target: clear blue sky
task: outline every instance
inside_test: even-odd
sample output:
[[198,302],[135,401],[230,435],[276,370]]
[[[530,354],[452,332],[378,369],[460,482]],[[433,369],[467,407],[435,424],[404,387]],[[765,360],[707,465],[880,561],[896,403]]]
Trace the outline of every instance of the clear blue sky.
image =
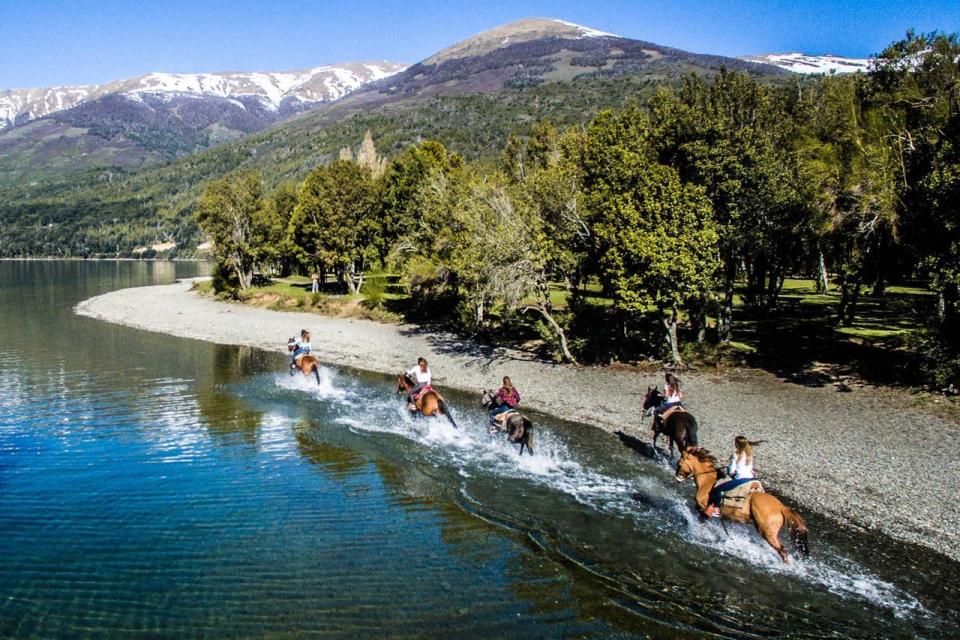
[[863,57],[878,51],[909,29],[960,31],[960,0],[761,1],[603,0],[516,0],[512,1],[398,0],[337,1],[160,0],[154,1],[0,0],[0,88],[98,83],[154,71],[187,72],[227,70],[282,70],[355,60],[386,59],[413,63],[448,45],[499,24],[530,16],[557,17],[624,36],[700,52],[730,55],[797,50]]

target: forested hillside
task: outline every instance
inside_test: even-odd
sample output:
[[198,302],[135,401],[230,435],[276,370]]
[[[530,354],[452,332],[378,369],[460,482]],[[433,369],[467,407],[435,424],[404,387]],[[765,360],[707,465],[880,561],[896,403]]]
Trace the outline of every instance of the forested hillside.
[[[535,122],[547,118],[561,126],[586,123],[599,109],[618,107],[631,100],[644,101],[659,85],[679,83],[689,73],[712,77],[723,68],[740,70],[772,82],[789,82],[789,74],[778,68],[724,57],[697,54],[607,34],[555,20],[532,19],[498,27],[443,50],[403,72],[368,85],[345,98],[272,128],[174,161],[133,171],[126,167],[145,165],[210,144],[211,130],[174,116],[157,128],[132,118],[124,119],[122,140],[105,155],[80,147],[70,134],[80,125],[107,128],[121,126],[109,118],[100,122],[92,105],[60,116],[66,131],[41,119],[26,126],[43,134],[5,149],[3,140],[18,132],[15,128],[0,139],[0,255],[108,256],[115,255],[152,255],[149,246],[176,243],[176,254],[189,256],[202,241],[190,217],[201,183],[241,168],[258,168],[270,185],[302,177],[312,169],[337,157],[342,147],[357,147],[368,130],[381,151],[391,155],[413,142],[434,138],[471,161],[495,159],[510,134],[527,134]],[[259,127],[236,114],[237,122],[220,132],[228,138]],[[110,162],[110,154],[125,161]]]
[[875,304],[891,283],[920,278],[934,293],[935,304],[915,307],[904,346],[927,360],[916,376],[942,384],[956,383],[960,329],[960,230],[958,210],[960,127],[960,43],[954,35],[911,36],[888,47],[869,75],[825,77],[809,84],[774,86],[742,73],[723,72],[712,79],[690,74],[678,88],[662,86],[645,102],[599,111],[586,126],[561,126],[541,120],[525,135],[509,135],[494,162],[461,157],[439,141],[419,141],[384,159],[368,137],[359,153],[344,150],[335,161],[314,168],[303,181],[273,185],[252,169],[207,183],[195,219],[213,241],[218,266],[216,288],[242,298],[255,270],[279,274],[317,270],[334,275],[344,292],[356,293],[371,269],[399,273],[414,309],[434,319],[444,317],[464,331],[523,333],[532,314],[541,333],[566,360],[640,354],[667,355],[679,364],[685,343],[730,345],[738,335],[733,312],[735,305],[759,322],[778,317],[784,285],[790,275],[811,274],[822,297],[839,290],[831,324],[852,328],[863,312],[865,295]]

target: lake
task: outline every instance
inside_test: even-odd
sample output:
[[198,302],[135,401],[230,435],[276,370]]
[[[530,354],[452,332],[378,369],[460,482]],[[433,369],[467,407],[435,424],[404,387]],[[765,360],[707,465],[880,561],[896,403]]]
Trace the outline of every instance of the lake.
[[207,272],[199,262],[0,262],[0,638],[426,637],[772,637],[943,637],[957,633],[960,567],[942,556],[871,533],[859,534],[807,513],[813,557],[786,567],[749,528],[701,522],[692,512],[692,485],[677,485],[669,465],[643,457],[606,432],[536,415],[536,456],[518,457],[516,447],[488,435],[477,397],[448,392],[460,426],[406,417],[389,376],[324,367],[320,386],[287,374],[281,334],[276,353],[204,343],[116,326],[72,314],[76,302],[117,288],[162,283]]

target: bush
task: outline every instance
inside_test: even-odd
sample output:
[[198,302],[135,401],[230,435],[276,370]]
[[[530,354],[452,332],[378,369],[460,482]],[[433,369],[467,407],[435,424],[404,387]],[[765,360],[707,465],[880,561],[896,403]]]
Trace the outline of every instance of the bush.
[[321,308],[325,307],[327,302],[325,294],[319,292],[315,292],[310,294],[310,303],[312,307],[317,308]]
[[935,329],[930,329],[919,333],[910,342],[918,357],[921,373],[924,382],[939,390],[960,386],[960,349],[952,337],[945,335],[943,331]]
[[214,292],[218,294],[227,292],[232,298],[239,287],[239,281],[234,270],[227,267],[219,263],[215,263],[211,273]]
[[386,296],[386,290],[388,285],[386,276],[382,274],[371,274],[366,278],[360,292],[364,295],[364,305],[371,309],[378,309],[383,306]]

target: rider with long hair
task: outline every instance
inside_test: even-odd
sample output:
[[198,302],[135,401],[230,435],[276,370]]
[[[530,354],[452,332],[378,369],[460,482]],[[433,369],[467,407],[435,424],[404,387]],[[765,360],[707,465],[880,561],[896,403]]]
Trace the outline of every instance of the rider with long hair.
[[291,370],[295,369],[299,358],[311,352],[310,340],[311,336],[309,330],[302,329],[300,333],[300,339],[292,338],[288,341],[287,348],[291,351],[292,358],[290,366]]
[[499,414],[514,410],[519,405],[520,399],[520,393],[513,384],[509,376],[504,376],[502,382],[502,386],[496,393],[493,399],[494,401],[490,413],[491,418]]
[[650,428],[656,432],[656,424],[661,418],[664,413],[671,408],[682,405],[683,399],[683,394],[680,381],[674,374],[667,372],[665,376],[664,398],[662,402],[654,411],[654,423]]
[[719,517],[724,493],[730,490],[755,479],[753,447],[761,443],[763,441],[749,441],[745,436],[739,435],[735,437],[735,451],[726,470],[731,479],[723,483],[719,483],[711,490],[705,513],[708,517]]

